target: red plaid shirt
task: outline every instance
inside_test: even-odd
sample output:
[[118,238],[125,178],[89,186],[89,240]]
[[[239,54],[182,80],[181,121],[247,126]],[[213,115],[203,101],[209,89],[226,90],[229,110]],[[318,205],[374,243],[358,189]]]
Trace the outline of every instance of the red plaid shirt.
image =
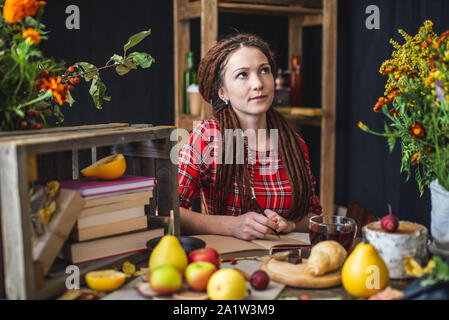
[[[182,147],[178,161],[179,192],[180,206],[184,208],[190,208],[195,200],[200,196],[200,187],[203,191],[210,215],[215,213],[212,202],[213,190],[218,159],[216,151],[219,145],[220,132],[216,120],[203,120],[192,132],[186,144]],[[281,215],[285,215],[291,206],[292,198],[291,187],[279,155],[269,151],[265,153],[249,150],[250,157],[255,155],[255,161],[253,165],[254,175],[254,189],[257,200],[263,208],[270,209]],[[316,180],[310,169],[308,148],[302,138],[298,135],[304,149],[310,178],[312,182],[312,194],[309,200],[309,211],[319,215],[323,212],[318,198],[315,193],[316,185]],[[230,195],[227,202],[226,215],[242,215],[238,198]],[[234,180],[234,195],[239,193],[237,185]]]

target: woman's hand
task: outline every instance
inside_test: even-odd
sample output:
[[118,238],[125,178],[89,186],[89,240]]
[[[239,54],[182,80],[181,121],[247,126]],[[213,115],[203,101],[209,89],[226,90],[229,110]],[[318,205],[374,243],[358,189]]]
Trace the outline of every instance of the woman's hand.
[[277,229],[278,227],[277,223],[273,220],[268,218],[261,214],[254,212],[248,212],[242,215],[234,217],[233,222],[230,228],[232,235],[238,238],[245,240],[251,240],[259,238],[264,238],[265,234],[272,233],[271,229]]
[[295,231],[296,227],[296,223],[293,221],[287,220],[275,212],[269,209],[265,209],[265,213],[270,220],[275,222],[277,228],[273,228],[278,232],[287,233]]

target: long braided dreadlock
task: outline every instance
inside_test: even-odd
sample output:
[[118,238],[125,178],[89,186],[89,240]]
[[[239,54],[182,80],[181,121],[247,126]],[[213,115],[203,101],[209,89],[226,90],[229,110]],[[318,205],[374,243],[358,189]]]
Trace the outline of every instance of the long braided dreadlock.
[[[218,91],[223,85],[223,73],[229,54],[240,47],[256,47],[266,56],[271,67],[271,71],[275,78],[276,62],[268,44],[256,36],[247,34],[239,34],[223,39],[211,48],[201,61],[198,70],[198,78],[199,90],[203,98],[213,106],[213,114],[217,121],[222,139],[222,150],[225,150],[225,146],[232,146],[236,151],[236,137],[233,137],[233,143],[226,144],[225,129],[242,129],[238,118],[232,107],[228,107],[219,97]],[[306,215],[311,194],[311,182],[309,176],[303,148],[294,129],[290,127],[284,117],[272,108],[267,111],[267,121],[268,129],[279,129],[279,153],[292,189],[292,206],[285,217],[291,219],[298,219]],[[228,196],[239,197],[240,206],[243,212],[251,211],[249,175],[247,165],[248,148],[245,144],[245,164],[238,164],[235,160],[236,154],[234,154],[234,161],[230,164],[218,164],[214,186],[213,205],[216,214],[225,214]],[[238,195],[233,194],[234,180],[238,185]]]

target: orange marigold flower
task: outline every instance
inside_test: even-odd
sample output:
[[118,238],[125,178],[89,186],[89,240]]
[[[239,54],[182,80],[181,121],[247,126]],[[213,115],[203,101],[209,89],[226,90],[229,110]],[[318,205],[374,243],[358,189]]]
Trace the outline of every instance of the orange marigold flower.
[[50,90],[52,92],[56,102],[60,105],[61,105],[65,102],[67,98],[68,86],[67,84],[62,84],[61,81],[61,77],[52,77],[48,78],[42,78],[39,80],[41,84],[41,89],[48,91]]
[[434,152],[434,148],[430,146],[429,145],[426,149],[426,156],[427,156],[433,153]]
[[409,130],[409,131],[413,137],[417,139],[421,139],[425,137],[426,133],[424,128],[421,122],[415,122],[415,123],[410,125]]
[[412,157],[412,161],[414,165],[417,165],[419,162],[419,156],[420,156],[419,152],[416,152]]
[[28,39],[31,45],[36,44],[37,44],[41,41],[41,37],[39,32],[37,30],[30,28],[28,28],[23,31],[22,36],[23,39]]
[[398,96],[398,95],[401,91],[401,90],[397,88],[393,88],[388,92],[387,99],[387,103],[391,103],[394,99],[394,98]]
[[45,1],[29,0],[6,0],[3,9],[3,16],[5,21],[11,24],[16,23],[29,16],[34,16],[40,7],[45,5],[46,3]]
[[425,88],[429,87],[435,80],[436,79],[432,76],[428,76],[426,79],[425,86]]
[[378,101],[374,107],[374,109],[373,107],[374,112],[378,112],[378,113],[382,112],[382,107],[389,102],[388,101],[385,97],[380,97],[378,100]]
[[432,42],[432,40],[433,39],[429,38],[423,42],[422,41],[422,45],[421,43],[422,47],[426,48],[429,47]]

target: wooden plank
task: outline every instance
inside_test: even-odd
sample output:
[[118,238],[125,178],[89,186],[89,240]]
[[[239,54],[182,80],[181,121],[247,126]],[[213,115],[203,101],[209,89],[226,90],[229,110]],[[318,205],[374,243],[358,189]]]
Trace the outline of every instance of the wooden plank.
[[323,114],[323,110],[319,108],[315,108],[295,107],[276,107],[275,110],[283,114],[288,115],[295,115],[307,117],[321,117]]
[[161,139],[157,140],[151,140],[139,142],[132,142],[125,144],[116,145],[113,149],[113,153],[121,153],[126,156],[139,157],[151,158],[168,159],[170,158],[170,152],[169,145],[166,143],[167,139]]
[[46,133],[50,133],[59,132],[61,133],[73,131],[77,131],[78,132],[82,130],[95,130],[112,128],[123,127],[129,127],[130,125],[126,123],[109,123],[111,124],[88,125],[79,126],[61,127],[45,129],[35,130],[13,131],[4,132],[0,132],[0,141],[7,140],[11,139],[11,137],[16,136],[22,136],[41,135]]
[[302,125],[310,125],[319,127],[323,124],[322,123],[321,117],[307,117],[300,115],[294,115],[286,114],[288,115],[284,115],[285,119],[293,126],[293,128],[297,129]]
[[[119,268],[126,261],[136,264],[148,260],[148,252],[138,252],[136,253],[126,254],[81,264],[78,265],[80,273],[80,284],[81,286],[85,285],[85,276],[88,272],[97,270]],[[54,273],[52,277],[45,280],[45,286],[37,292],[37,299],[57,298],[66,291],[66,280],[70,273],[66,273],[67,262],[59,261],[58,271]]]
[[279,6],[269,5],[251,4],[229,3],[224,2],[220,2],[218,5],[219,12],[226,13],[249,14],[273,15],[282,16],[299,15],[312,14],[321,14],[323,10],[314,8],[306,8],[299,5]]
[[[218,5],[222,4],[216,1],[218,0],[201,0],[201,57],[204,57],[210,48],[217,43],[218,31]],[[201,115],[203,119],[208,119],[212,118],[212,108],[210,104],[202,99],[202,113]]]
[[289,48],[287,60],[288,62],[289,70],[292,70],[292,58],[293,54],[297,54],[299,59],[299,63],[302,64],[302,25],[304,18],[303,16],[295,17],[290,16],[288,19],[289,21]]
[[289,5],[293,4],[300,5],[307,7],[322,8],[323,2],[323,0],[228,0],[228,2],[250,3],[260,4],[281,5]]
[[15,145],[9,145],[0,145],[0,175],[2,207],[2,233],[3,257],[5,277],[5,285],[6,295],[8,299],[25,299],[34,298],[35,293],[34,288],[35,281],[34,268],[32,257],[31,232],[31,224],[29,214],[29,202],[27,201],[28,189],[28,172],[22,168],[27,168],[27,154],[24,149]]
[[95,132],[82,132],[78,134],[47,135],[45,139],[41,139],[37,136],[31,139],[10,141],[7,144],[16,144],[26,146],[28,151],[32,154],[47,153],[61,151],[70,151],[74,149],[83,149],[96,146],[98,147],[109,146],[122,143],[141,141],[164,138],[170,136],[171,132],[175,127],[168,127],[156,129],[152,128],[132,128],[132,127],[125,130],[99,130]]
[[322,25],[323,21],[323,15],[321,14],[317,14],[313,15],[309,15],[301,16],[303,19],[302,21],[302,25],[303,27],[314,26]]
[[334,215],[335,166],[335,140],[336,94],[337,50],[337,9],[338,7],[337,0],[324,0],[323,27],[323,40],[322,75],[322,106],[323,110],[322,127],[321,147],[320,190],[320,198],[324,214],[329,215]]
[[[175,221],[179,221],[179,196],[178,192],[173,192],[173,190],[178,190],[178,170],[177,163],[172,163],[172,161],[168,159],[155,159],[157,186],[156,185],[157,193],[157,200],[158,216],[169,216],[172,209],[174,212],[174,217]],[[175,234],[180,235],[180,227],[179,223],[175,223]],[[175,142],[170,142],[171,147],[175,147]]]
[[[0,299],[2,299],[6,298],[5,291],[4,272],[4,265],[3,254],[2,243],[1,243],[0,244]],[[3,242],[2,241],[3,237],[2,236],[2,231],[1,212],[2,214],[1,207],[1,182],[0,185],[0,242]]]
[[45,132],[42,132],[37,134],[18,136],[11,136],[4,139],[0,139],[0,143],[6,143],[11,142],[19,144],[25,144],[29,141],[52,139],[56,137],[59,138],[75,139],[79,137],[92,136],[117,132],[130,132],[128,133],[137,132],[150,132],[156,135],[167,134],[165,127],[166,128],[171,128],[168,126],[164,127],[162,126],[154,127],[151,125],[130,125],[132,126],[127,126],[104,128],[98,128],[91,130],[82,126],[80,128],[86,128],[81,130],[70,130],[61,132],[58,128],[49,129]]
[[[182,4],[179,5],[177,9],[177,21],[188,20],[196,18],[200,18],[201,14],[201,6],[200,1],[192,1],[194,2],[189,2]],[[176,6],[175,9],[176,11]]]
[[188,67],[187,54],[190,50],[190,21],[186,20],[181,20],[178,15],[179,13],[178,7],[185,6],[189,3],[189,0],[174,0],[174,95],[175,113],[174,111],[175,119],[175,126],[179,126],[179,117],[183,110],[183,72]]

